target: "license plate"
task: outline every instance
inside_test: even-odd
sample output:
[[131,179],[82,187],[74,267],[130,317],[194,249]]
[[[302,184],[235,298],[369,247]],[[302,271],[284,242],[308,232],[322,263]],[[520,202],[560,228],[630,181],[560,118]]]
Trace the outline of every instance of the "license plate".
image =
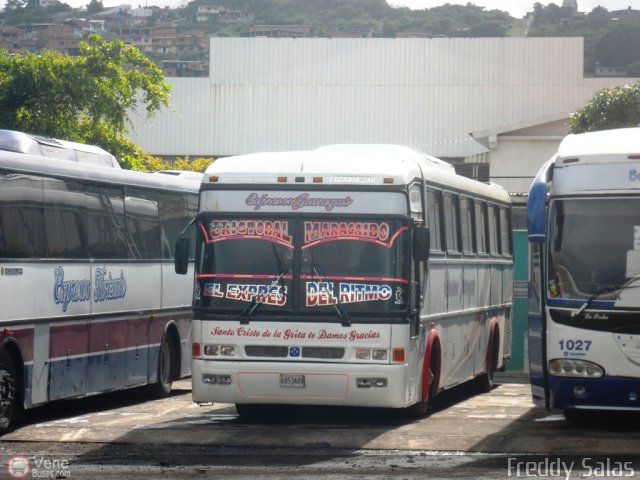
[[279,381],[280,387],[291,388],[305,388],[305,375],[280,374]]

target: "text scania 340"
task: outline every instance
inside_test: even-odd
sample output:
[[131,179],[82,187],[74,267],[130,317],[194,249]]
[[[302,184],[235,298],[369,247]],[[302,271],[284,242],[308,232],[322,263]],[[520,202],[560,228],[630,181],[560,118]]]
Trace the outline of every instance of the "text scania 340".
[[[501,367],[509,351],[512,264],[509,196],[503,189],[458,176],[449,164],[402,146],[378,145],[325,146],[314,151],[254,154],[216,160],[204,175],[197,220],[196,281],[193,332],[193,398],[195,402],[232,402],[243,416],[259,413],[261,404],[305,404],[408,408],[412,414],[424,415],[437,392],[479,376],[489,388],[494,370]],[[176,255],[178,271],[187,251],[179,240]]]
[[569,418],[587,410],[640,410],[640,288],[640,128],[603,131],[567,136],[560,144],[557,154],[541,168],[531,188],[528,206],[528,228],[531,245],[529,303],[529,346],[531,381],[534,401],[549,408],[562,409]]

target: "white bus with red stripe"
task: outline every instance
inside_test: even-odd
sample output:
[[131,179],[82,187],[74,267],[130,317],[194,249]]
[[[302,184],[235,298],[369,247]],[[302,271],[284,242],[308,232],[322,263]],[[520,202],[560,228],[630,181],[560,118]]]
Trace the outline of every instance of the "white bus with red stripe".
[[98,393],[150,384],[158,395],[168,395],[173,380],[190,373],[191,304],[194,280],[175,274],[173,256],[175,240],[197,212],[197,193],[200,182],[17,152],[0,151],[0,344],[0,432],[27,409],[55,400],[83,397]]
[[[262,153],[219,159],[204,174],[197,225],[192,377],[194,402],[234,402],[241,415],[261,415],[265,404],[301,404],[407,408],[413,415],[425,415],[437,393],[477,377],[489,389],[493,373],[509,355],[512,267],[509,194],[501,188],[458,176],[450,164],[405,147],[388,145],[335,145],[304,152]],[[178,240],[176,259],[186,258],[186,246]]]

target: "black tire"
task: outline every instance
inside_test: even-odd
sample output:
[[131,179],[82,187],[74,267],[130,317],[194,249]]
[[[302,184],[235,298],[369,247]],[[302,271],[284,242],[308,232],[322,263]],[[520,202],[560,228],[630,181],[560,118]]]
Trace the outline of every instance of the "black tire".
[[499,339],[499,335],[495,331],[492,343],[492,348],[491,357],[488,369],[485,373],[476,378],[478,389],[481,393],[489,393],[493,389],[494,385],[494,375],[497,368],[498,345]]
[[170,395],[173,381],[175,377],[175,368],[176,354],[172,335],[168,332],[164,337],[159,351],[157,373],[157,382],[151,385],[151,392],[154,397],[159,398],[165,398]]
[[6,431],[10,426],[14,418],[14,414],[17,408],[16,372],[12,358],[5,350],[0,353],[0,434]]

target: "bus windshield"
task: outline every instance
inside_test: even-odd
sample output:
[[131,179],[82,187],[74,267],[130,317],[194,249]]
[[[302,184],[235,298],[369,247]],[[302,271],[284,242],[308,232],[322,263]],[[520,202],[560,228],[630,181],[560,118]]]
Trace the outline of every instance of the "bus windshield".
[[592,198],[554,200],[550,205],[549,224],[550,239],[549,244],[549,298],[594,299],[614,299],[630,279],[627,269],[628,252],[634,250],[634,234],[639,235],[640,224],[637,213],[640,208],[640,199],[630,198]]
[[[406,220],[364,221],[360,219],[319,220],[309,219],[242,218],[224,219],[203,215],[200,220],[200,246],[197,267],[198,288],[196,306],[241,313],[245,310],[247,302],[252,303],[251,309],[252,315],[268,313],[300,312],[336,315],[336,305],[349,314],[379,314],[401,312],[407,309],[408,263],[405,258],[408,247],[408,224]],[[261,308],[253,308],[257,302]]]

